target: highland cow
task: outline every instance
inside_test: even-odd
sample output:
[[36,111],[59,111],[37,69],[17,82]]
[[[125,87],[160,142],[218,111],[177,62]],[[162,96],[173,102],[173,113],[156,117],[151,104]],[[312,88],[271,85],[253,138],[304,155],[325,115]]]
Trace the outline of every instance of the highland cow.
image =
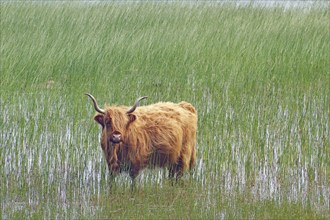
[[134,105],[130,108],[126,106],[109,106],[102,109],[99,107],[94,97],[90,94],[85,94],[92,99],[95,110],[98,112],[93,119],[102,126],[101,142],[101,146],[104,153],[111,176],[115,175],[122,172],[128,172],[133,181],[137,177],[140,171],[145,168],[166,167],[169,169],[169,178],[180,178],[186,170],[190,170],[194,167],[196,159],[196,143],[197,121],[197,113],[195,108],[189,103],[184,101],[179,103],[165,102],[161,102],[151,105],[138,107],[140,100],[148,97],[141,97],[137,99]]

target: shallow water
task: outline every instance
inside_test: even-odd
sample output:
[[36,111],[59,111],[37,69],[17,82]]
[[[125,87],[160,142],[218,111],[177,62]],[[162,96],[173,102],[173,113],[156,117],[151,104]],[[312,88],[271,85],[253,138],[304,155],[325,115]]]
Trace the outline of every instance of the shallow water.
[[[1,189],[2,219],[10,219],[18,213],[28,218],[33,217],[35,212],[45,218],[80,218],[81,216],[92,217],[102,209],[101,201],[110,189],[108,173],[99,143],[99,129],[89,117],[94,113],[88,104],[83,112],[88,112],[84,117],[74,117],[68,110],[69,103],[63,97],[54,103],[45,97],[35,99],[23,96],[14,104],[1,102],[2,121],[1,130],[1,151],[0,157],[4,159],[1,174],[3,185]],[[221,125],[216,123],[214,133],[209,136],[198,136],[198,162],[193,176],[186,175],[183,180],[189,182],[189,187],[198,189],[208,197],[199,201],[200,205],[207,206],[217,203],[219,199],[216,195],[230,196],[247,194],[252,195],[255,201],[274,201],[279,204],[289,201],[301,204],[305,206],[310,205],[321,212],[329,209],[330,187],[328,166],[325,159],[327,157],[325,148],[329,142],[329,116],[327,112],[321,112],[316,109],[322,108],[322,103],[313,100],[308,102],[308,109],[293,113],[286,107],[279,107],[273,119],[276,123],[263,124],[263,112],[258,108],[248,116],[257,122],[257,128],[243,129],[238,125],[231,128],[234,117],[242,117],[228,106],[224,106],[227,115]],[[146,170],[138,177],[138,188],[167,187],[164,170]],[[129,190],[130,186],[130,177],[126,174],[116,177],[116,184]],[[303,124],[309,127],[302,127],[300,119],[303,114],[309,114]],[[222,211],[218,216],[227,216]],[[256,130],[258,135],[251,135]],[[47,108],[43,106],[53,106],[53,108]]]

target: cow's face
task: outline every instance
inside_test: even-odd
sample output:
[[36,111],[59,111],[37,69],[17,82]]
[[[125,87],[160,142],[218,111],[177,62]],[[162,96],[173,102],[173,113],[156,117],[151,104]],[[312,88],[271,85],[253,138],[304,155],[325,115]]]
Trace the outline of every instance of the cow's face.
[[95,110],[99,113],[93,119],[102,126],[101,142],[101,146],[104,152],[109,167],[111,171],[115,173],[120,172],[121,166],[127,152],[126,151],[127,146],[129,146],[128,142],[127,133],[128,128],[132,122],[136,120],[136,116],[132,114],[135,110],[139,104],[140,100],[147,98],[146,96],[140,97],[136,100],[135,104],[131,108],[127,109],[124,107],[111,107],[107,109],[103,109],[99,107],[95,98],[91,94],[87,93],[85,94],[92,99]]
[[109,110],[104,114],[97,114],[94,118],[94,120],[102,126],[101,145],[103,150],[109,148],[111,144],[112,145],[115,144],[119,144],[123,142],[125,142],[126,131],[129,125],[136,119],[135,115],[131,114],[124,114],[126,113],[120,114],[120,113]]
[[109,110],[104,114],[97,114],[94,118],[95,121],[100,124],[102,128],[101,139],[101,146],[103,151],[106,157],[107,162],[110,169],[114,174],[120,172],[120,165],[121,155],[123,152],[123,148],[125,141],[127,133],[126,131],[130,123],[131,123],[137,118],[131,114],[117,114],[111,110]]

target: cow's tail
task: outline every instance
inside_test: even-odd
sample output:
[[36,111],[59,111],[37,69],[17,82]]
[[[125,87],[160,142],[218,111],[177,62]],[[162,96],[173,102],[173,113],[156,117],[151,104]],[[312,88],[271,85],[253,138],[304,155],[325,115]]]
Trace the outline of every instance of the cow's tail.
[[196,159],[196,150],[194,145],[192,149],[191,156],[189,165],[189,169],[191,170],[195,167]]
[[196,110],[195,107],[191,104],[187,102],[183,101],[179,103],[180,106],[185,109],[195,114],[198,112]]

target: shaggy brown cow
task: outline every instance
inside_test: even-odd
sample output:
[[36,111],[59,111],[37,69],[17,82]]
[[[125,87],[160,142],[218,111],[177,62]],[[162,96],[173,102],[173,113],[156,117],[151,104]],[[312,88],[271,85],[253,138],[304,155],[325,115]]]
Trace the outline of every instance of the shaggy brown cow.
[[196,110],[190,103],[184,102],[177,103],[163,102],[137,108],[141,100],[148,97],[139,97],[131,108],[124,106],[112,106],[101,109],[98,105],[94,97],[90,94],[85,94],[92,99],[96,111],[98,112],[94,118],[102,127],[101,146],[105,155],[110,172],[112,176],[123,171],[128,171],[130,176],[133,180],[139,173],[143,169],[147,167],[151,168],[158,167],[168,167],[170,179],[174,177],[178,178],[182,176],[184,171],[193,168],[196,158],[196,146],[197,114]]

